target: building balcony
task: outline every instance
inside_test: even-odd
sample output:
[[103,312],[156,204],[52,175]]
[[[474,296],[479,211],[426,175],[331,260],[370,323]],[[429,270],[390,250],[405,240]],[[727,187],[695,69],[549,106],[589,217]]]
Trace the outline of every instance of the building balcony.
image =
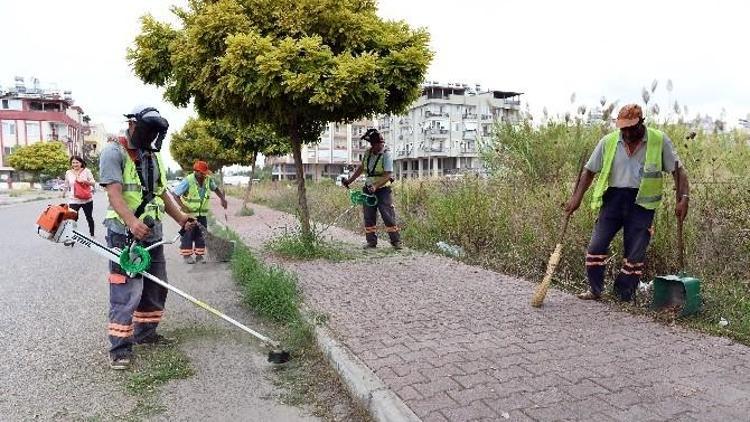
[[477,139],[477,131],[475,130],[465,130],[464,132],[463,130],[463,135],[462,137],[463,139],[472,141]]
[[449,117],[449,113],[445,112],[433,112],[429,110],[425,112],[425,118],[436,118],[440,117],[447,118]]
[[491,114],[483,114],[479,117],[481,117],[481,120],[493,120],[495,117]]
[[449,129],[445,128],[427,128],[423,130],[423,133],[428,135],[443,138],[449,135]]
[[467,120],[477,120],[478,116],[476,113],[465,113],[462,115],[462,119]]

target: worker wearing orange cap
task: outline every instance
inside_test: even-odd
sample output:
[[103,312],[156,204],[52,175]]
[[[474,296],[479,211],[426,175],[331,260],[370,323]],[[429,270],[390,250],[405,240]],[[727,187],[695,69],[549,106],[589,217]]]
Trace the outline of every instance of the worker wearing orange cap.
[[[179,206],[193,217],[204,227],[207,227],[207,216],[209,209],[209,190],[215,192],[220,199],[223,208],[227,209],[227,203],[224,193],[220,190],[211,176],[211,172],[206,161],[198,161],[194,162],[193,173],[184,178],[172,192]],[[205,241],[201,228],[197,226],[191,230],[186,230],[182,236],[180,252],[185,262],[191,264],[198,262],[205,263],[204,256],[206,252]]]
[[665,133],[645,125],[641,106],[629,103],[620,110],[616,122],[617,131],[612,132],[600,140],[584,168],[576,190],[565,207],[565,211],[569,216],[579,207],[585,193],[598,173],[592,197],[592,208],[599,213],[592,237],[587,250],[586,265],[589,289],[577,296],[584,300],[597,300],[602,296],[609,246],[615,235],[622,229],[624,246],[622,267],[614,283],[614,289],[617,300],[626,301],[633,299],[636,288],[645,268],[646,251],[652,235],[652,224],[655,211],[661,204],[664,191],[663,182],[663,172],[672,173],[677,188],[675,214],[680,221],[684,220],[688,211],[689,186],[686,173],[670,139]]

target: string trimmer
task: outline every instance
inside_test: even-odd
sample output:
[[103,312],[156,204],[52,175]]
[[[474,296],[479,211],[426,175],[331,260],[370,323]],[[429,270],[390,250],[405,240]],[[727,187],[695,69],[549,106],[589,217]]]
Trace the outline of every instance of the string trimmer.
[[373,194],[367,194],[360,190],[349,189],[348,194],[351,205],[336,217],[336,218],[317,233],[319,235],[323,233],[331,227],[335,225],[337,221],[347,214],[356,207],[366,205],[372,207],[377,206],[378,202],[377,196]]
[[[40,236],[56,243],[70,244],[77,243],[86,247],[109,260],[120,265],[131,277],[138,274],[171,291],[199,307],[211,313],[259,339],[271,348],[268,354],[268,361],[275,364],[280,364],[289,361],[290,357],[289,352],[281,349],[279,343],[251,329],[230,317],[172,285],[147,272],[151,262],[149,250],[162,245],[173,243],[179,238],[179,234],[171,241],[163,241],[147,247],[140,246],[136,240],[122,250],[105,246],[78,231],[76,221],[77,213],[69,208],[65,203],[60,205],[50,206],[42,213],[37,222],[38,227],[37,231]],[[153,225],[153,221],[144,221],[144,223]]]

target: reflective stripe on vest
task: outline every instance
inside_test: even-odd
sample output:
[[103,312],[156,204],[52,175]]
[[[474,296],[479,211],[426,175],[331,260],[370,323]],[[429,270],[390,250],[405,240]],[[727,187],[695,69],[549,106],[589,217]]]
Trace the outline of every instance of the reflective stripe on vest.
[[208,194],[209,195],[208,189],[211,185],[211,181],[209,177],[205,175],[204,184],[206,190],[202,199],[200,196],[200,189],[194,172],[186,177],[188,184],[188,190],[183,197],[184,202],[191,214],[202,216],[207,215],[209,208]]
[[[362,166],[366,174],[366,184],[370,185],[374,184],[377,179],[385,175],[384,165],[383,160],[383,156],[386,150],[384,150],[376,156],[374,168],[370,172],[370,160],[373,155],[370,149],[368,149],[363,157],[362,162]],[[390,186],[391,182],[389,181],[383,185],[383,187]]]
[[[122,154],[124,164],[123,169],[122,196],[127,206],[131,211],[135,211],[141,203],[143,198],[142,187],[137,171],[135,163],[130,157],[127,151],[122,146],[118,144]],[[166,168],[163,164],[160,153],[155,153],[156,159],[159,170],[159,177],[156,181],[155,193],[156,197],[147,205],[143,214],[139,217],[142,221],[147,215],[157,220],[161,220],[161,215],[165,213],[165,206],[163,201],[160,196],[165,190],[167,184],[166,177]],[[124,224],[123,219],[118,215],[114,209],[110,206],[107,211],[105,219],[115,218]]]
[[[636,203],[644,208],[652,210],[657,208],[661,203],[663,192],[663,162],[662,155],[664,134],[659,130],[648,128],[647,133],[646,156],[641,180],[636,199]],[[603,196],[609,186],[609,177],[616,152],[619,139],[619,130],[606,135],[603,147],[603,165],[596,182],[591,202],[591,209],[598,210],[603,204]]]

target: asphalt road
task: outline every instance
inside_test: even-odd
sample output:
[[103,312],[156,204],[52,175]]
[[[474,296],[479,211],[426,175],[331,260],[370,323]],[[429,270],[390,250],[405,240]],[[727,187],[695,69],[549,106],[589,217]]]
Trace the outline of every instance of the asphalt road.
[[[0,278],[0,418],[4,421],[27,420],[113,420],[132,412],[137,400],[126,392],[124,385],[127,375],[108,369],[106,332],[108,301],[105,260],[80,245],[70,248],[42,239],[35,234],[35,221],[47,202],[33,202],[0,208],[0,231],[2,242]],[[272,371],[257,341],[170,293],[162,326],[164,330],[184,329],[192,334],[180,340],[180,346],[190,359],[196,375],[186,380],[171,381],[160,389],[159,399],[167,410],[146,418],[156,420],[249,420],[280,421],[313,420],[306,410],[284,405],[277,401],[278,390],[272,385]],[[240,305],[240,295],[231,279],[225,264],[186,265],[181,262],[176,245],[167,246],[169,281],[262,332],[264,327]],[[95,219],[97,223],[97,238],[103,242],[104,231],[101,224],[106,204],[106,197],[101,193],[95,197]],[[173,236],[177,226],[173,224],[166,228],[167,237]]]

